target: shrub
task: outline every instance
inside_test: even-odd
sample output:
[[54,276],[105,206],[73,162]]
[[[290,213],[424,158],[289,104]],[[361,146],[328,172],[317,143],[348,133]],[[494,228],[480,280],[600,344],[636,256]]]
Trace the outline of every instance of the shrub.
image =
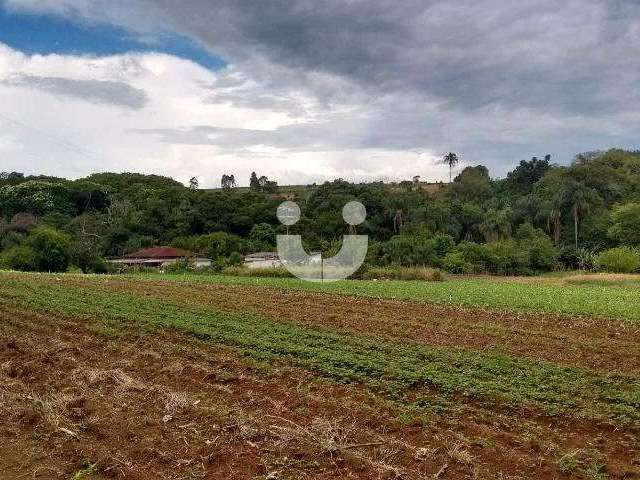
[[526,275],[531,273],[529,266],[529,256],[527,251],[522,249],[518,243],[514,241],[504,241],[491,243],[486,245],[488,255],[487,258],[489,272],[502,275]]
[[238,252],[232,252],[228,259],[227,258],[227,263],[230,265],[236,265],[234,266],[240,265],[243,263],[244,257]]
[[638,271],[640,268],[640,253],[636,250],[632,249],[629,247],[619,247],[601,252],[596,259],[596,264],[600,270],[615,273],[632,273]]
[[454,274],[461,274],[466,272],[471,269],[470,265],[466,262],[463,253],[459,251],[454,251],[446,255],[442,263],[443,269],[448,272]]
[[454,251],[459,252],[467,263],[473,265],[475,269],[486,270],[487,264],[489,256],[486,244],[479,244],[469,241],[464,241],[459,243]]
[[157,273],[158,271],[157,267],[152,267],[144,265],[129,265],[114,263],[107,263],[107,273],[114,274],[136,274]]
[[527,253],[528,257],[528,264],[529,268],[535,271],[549,271],[556,267],[560,253],[547,234],[543,231],[534,227],[529,223],[524,223],[517,230],[515,236],[521,249]]
[[0,263],[4,266],[11,269],[25,271],[36,271],[38,268],[37,256],[33,249],[25,245],[12,247],[4,251],[0,257]]
[[453,251],[455,247],[455,242],[452,236],[445,234],[436,234],[432,240],[434,249],[439,261],[441,262],[447,254]]
[[392,237],[385,245],[384,250],[387,263],[410,266],[408,265],[425,264],[432,265],[436,260],[436,255],[432,239],[423,234],[419,235],[402,234]]
[[34,251],[36,256],[37,270],[51,272],[62,272],[66,271],[69,265],[71,253],[71,242],[68,236],[58,231],[48,228],[38,228],[29,236],[25,243],[28,246]]
[[255,225],[254,225],[250,232],[249,239],[252,244],[254,250],[271,250],[276,244],[276,231],[274,227],[267,223],[260,223]]
[[618,206],[613,210],[612,217],[612,224],[608,232],[609,237],[619,242],[627,245],[636,246],[640,246],[640,203],[630,203]]
[[559,258],[559,262],[568,270],[576,270],[580,268],[580,252],[572,246],[570,247],[564,247],[560,252]]
[[16,231],[8,231],[1,236],[0,245],[0,249],[7,249],[21,245],[25,239],[25,235]]
[[597,256],[596,253],[591,250],[583,248],[579,248],[577,252],[578,268],[581,270],[591,270],[595,269]]
[[193,260],[186,258],[175,261],[165,266],[163,269],[165,273],[174,273],[172,274],[181,273],[192,273],[195,269]]

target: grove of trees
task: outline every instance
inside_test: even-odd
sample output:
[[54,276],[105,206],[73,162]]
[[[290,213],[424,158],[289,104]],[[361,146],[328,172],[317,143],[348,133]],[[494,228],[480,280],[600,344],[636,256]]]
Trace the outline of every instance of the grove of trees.
[[[579,154],[570,166],[552,165],[550,156],[520,162],[504,179],[493,179],[485,166],[466,167],[437,193],[424,191],[416,180],[393,184],[373,183],[353,184],[340,179],[296,191],[294,200],[301,206],[302,218],[289,232],[302,234],[308,251],[320,251],[331,254],[339,249],[342,235],[348,231],[340,213],[344,204],[357,198],[367,208],[367,218],[357,231],[371,237],[367,265],[428,265],[459,273],[528,274],[556,269],[599,268],[617,271],[636,271],[640,264],[640,153],[617,150]],[[276,234],[286,231],[276,218],[276,208],[284,198],[275,182],[252,173],[249,189],[237,189],[234,175],[223,175],[220,190],[199,189],[195,176],[187,187],[172,179],[155,175],[102,173],[76,180],[42,176],[28,176],[14,172],[0,174],[0,265],[23,270],[63,271],[73,267],[89,273],[106,271],[105,258],[156,245],[172,245],[208,255],[220,265],[254,251],[274,251]],[[443,162],[452,170],[458,161],[456,154],[448,153]]]

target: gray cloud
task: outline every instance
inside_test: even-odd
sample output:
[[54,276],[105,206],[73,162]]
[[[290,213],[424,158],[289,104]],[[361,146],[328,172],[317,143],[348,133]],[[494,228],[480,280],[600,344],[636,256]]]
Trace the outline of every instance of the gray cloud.
[[[190,36],[233,62],[252,62],[258,57],[300,72],[324,72],[348,79],[365,88],[389,93],[407,90],[438,98],[460,109],[472,109],[494,104],[585,112],[622,105],[621,90],[638,87],[640,59],[636,53],[640,45],[640,4],[633,0],[541,0],[507,3],[500,0],[466,0],[455,2],[444,0],[365,0],[318,2],[314,0],[273,0],[257,2],[250,0],[187,0],[180,2],[149,0],[100,2],[96,0],[69,0],[39,3],[32,0],[8,0],[15,7],[73,12],[96,19],[107,18],[147,32],[155,20],[156,32],[169,28]],[[635,75],[620,75],[633,70]]]
[[10,86],[16,86],[37,89],[56,95],[80,99],[91,103],[116,105],[133,109],[139,109],[145,106],[148,100],[147,96],[143,90],[135,88],[125,83],[112,81],[94,80],[79,80],[61,77],[22,75],[15,75],[1,83]]
[[459,149],[478,161],[497,167],[500,173],[522,157],[550,152],[565,160],[578,150],[614,146],[637,146],[638,117],[636,113],[640,92],[640,3],[635,0],[537,0],[522,2],[495,0],[339,0],[320,2],[313,0],[181,0],[113,0],[108,3],[97,0],[8,0],[8,5],[32,11],[52,11],[96,21],[109,21],[145,34],[170,30],[189,36],[225,59],[259,86],[248,92],[242,89],[242,81],[232,77],[222,78],[204,101],[232,103],[237,106],[281,110],[298,117],[306,112],[288,93],[302,90],[323,106],[347,105],[357,107],[355,117],[331,116],[324,122],[284,127],[271,132],[200,127],[154,131],[168,142],[235,146],[264,144],[293,149],[371,148],[448,150]]
[[[144,25],[148,29],[149,17],[190,36],[234,62],[251,62],[258,57],[299,72],[324,72],[344,78],[372,91],[395,92],[408,90],[441,99],[456,108],[473,109],[492,104],[587,112],[621,105],[620,91],[637,86],[638,76],[619,75],[621,71],[640,71],[640,58],[635,54],[640,46],[640,36],[637,25],[640,14],[640,5],[635,1],[583,0],[564,1],[542,0],[507,4],[501,0],[465,1],[456,2],[427,0],[367,0],[319,2],[311,0],[255,2],[251,0],[189,0],[182,2],[139,0],[129,8],[147,14],[130,16],[127,20],[135,28],[137,18],[145,18]],[[112,10],[117,13],[125,8],[113,6]]]

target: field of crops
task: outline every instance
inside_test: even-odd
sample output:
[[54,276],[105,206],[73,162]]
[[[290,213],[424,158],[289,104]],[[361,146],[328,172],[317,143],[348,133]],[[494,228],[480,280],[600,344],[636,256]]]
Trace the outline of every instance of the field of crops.
[[506,478],[640,478],[640,286],[636,278],[456,279],[443,282],[348,281],[318,285],[297,280],[203,276],[95,276],[0,273],[0,416],[6,420],[0,427],[0,478],[236,478],[261,479],[344,478]]

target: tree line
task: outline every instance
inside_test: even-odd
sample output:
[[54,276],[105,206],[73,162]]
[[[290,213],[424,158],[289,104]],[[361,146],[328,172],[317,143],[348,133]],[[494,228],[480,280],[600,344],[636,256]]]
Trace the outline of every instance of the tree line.
[[[302,234],[307,251],[321,251],[328,255],[336,252],[348,227],[341,218],[342,205],[357,198],[367,209],[367,220],[356,229],[371,238],[366,265],[427,265],[458,273],[530,274],[554,269],[597,268],[618,271],[635,271],[640,265],[640,153],[616,149],[605,152],[578,153],[570,166],[553,165],[550,156],[521,161],[505,178],[493,179],[485,166],[468,166],[435,191],[425,189],[419,181],[361,183],[355,184],[340,179],[287,192],[302,207],[301,219],[289,232]],[[224,173],[219,190],[200,189],[194,176],[187,187],[168,177],[130,173],[99,173],[77,180],[13,173],[0,173],[0,263],[6,267],[27,270],[61,271],[71,267],[87,272],[107,271],[104,259],[154,245],[172,245],[210,256],[217,266],[239,262],[246,253],[275,250],[275,236],[286,231],[274,214],[284,197],[276,182],[252,172],[248,189],[238,189],[234,175]],[[460,158],[449,152],[442,160],[452,172]]]

